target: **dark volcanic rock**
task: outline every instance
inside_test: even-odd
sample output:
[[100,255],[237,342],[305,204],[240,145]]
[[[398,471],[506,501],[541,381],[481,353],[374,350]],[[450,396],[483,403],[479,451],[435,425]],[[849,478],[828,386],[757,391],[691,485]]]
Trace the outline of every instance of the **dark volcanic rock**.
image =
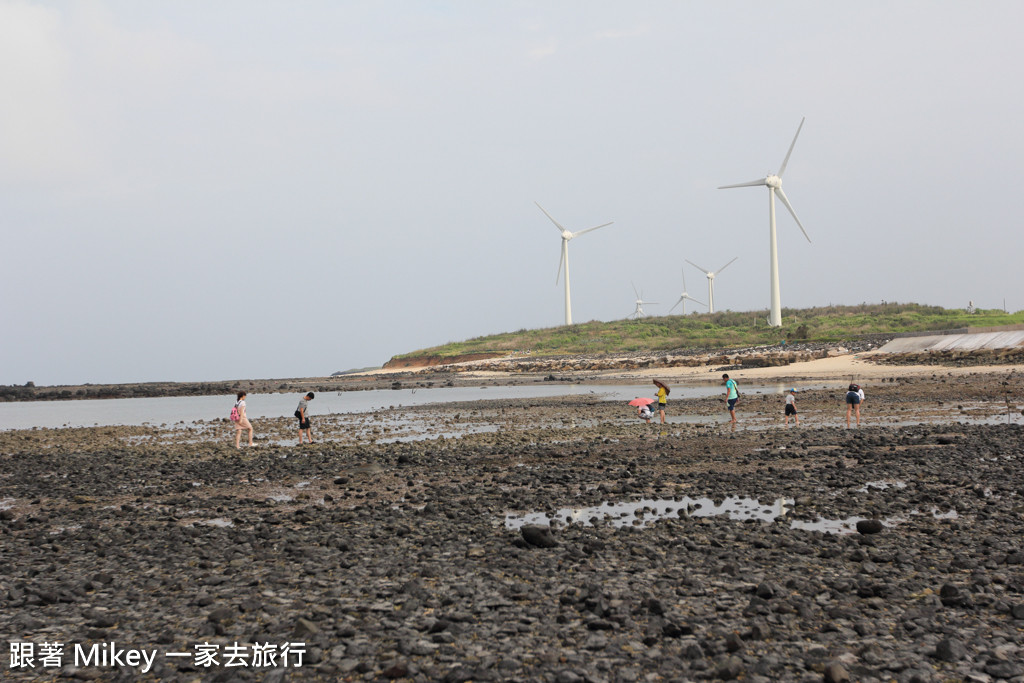
[[721,661],[716,667],[714,673],[715,677],[725,681],[737,679],[744,669],[744,665],[743,661],[739,656],[731,655]]
[[947,662],[955,662],[964,658],[967,654],[967,650],[963,643],[959,640],[954,638],[946,638],[938,642],[936,647],[935,656],[939,660]]
[[554,538],[549,527],[534,525],[524,525],[520,530],[522,538],[529,544],[536,547],[545,548],[555,547],[559,545],[558,541]]
[[881,532],[884,527],[882,521],[876,519],[858,520],[856,526],[857,532],[864,535],[877,534]]
[[842,664],[838,662],[830,662],[825,666],[824,675],[824,679],[825,683],[848,683],[850,680],[850,675]]

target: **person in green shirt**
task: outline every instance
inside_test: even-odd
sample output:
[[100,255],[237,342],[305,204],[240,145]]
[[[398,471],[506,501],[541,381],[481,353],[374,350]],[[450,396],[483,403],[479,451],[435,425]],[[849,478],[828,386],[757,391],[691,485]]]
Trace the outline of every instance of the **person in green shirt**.
[[734,427],[737,422],[735,411],[735,405],[738,399],[738,389],[735,380],[730,379],[728,374],[722,374],[723,382],[726,387],[726,398],[728,410],[730,413],[731,419],[731,423]]

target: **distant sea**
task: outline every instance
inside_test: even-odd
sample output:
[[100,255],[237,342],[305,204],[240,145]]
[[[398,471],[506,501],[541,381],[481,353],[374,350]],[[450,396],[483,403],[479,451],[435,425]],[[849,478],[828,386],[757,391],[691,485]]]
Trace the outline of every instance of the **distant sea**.
[[[234,394],[225,396],[171,397],[90,400],[18,402],[0,403],[0,430],[42,428],[129,425],[162,425],[187,424],[228,417],[235,400]],[[391,407],[497,399],[516,399],[595,394],[606,400],[628,401],[639,396],[654,397],[652,384],[619,386],[564,384],[408,389],[319,393],[310,405],[310,415],[338,413],[351,414],[378,412]],[[291,417],[301,396],[296,394],[249,394],[246,400],[248,415],[254,419],[273,417]],[[724,393],[720,386],[673,386],[670,399],[707,397]],[[782,393],[788,385],[779,384],[768,386],[744,386],[745,392]]]

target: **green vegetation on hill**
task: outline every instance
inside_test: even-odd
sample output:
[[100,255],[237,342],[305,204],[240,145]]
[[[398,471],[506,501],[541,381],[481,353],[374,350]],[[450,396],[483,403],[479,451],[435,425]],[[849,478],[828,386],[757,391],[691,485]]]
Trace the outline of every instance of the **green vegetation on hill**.
[[594,321],[573,325],[484,336],[400,355],[396,359],[424,356],[452,357],[470,354],[530,354],[536,356],[612,353],[705,348],[727,348],[779,343],[784,339],[790,341],[837,341],[867,335],[878,335],[1020,324],[1024,323],[1024,311],[1008,314],[1000,310],[980,310],[970,315],[966,311],[914,304],[887,303],[852,306],[834,306],[805,309],[783,309],[783,328],[767,327],[766,311],[746,312],[722,312],[601,322]]

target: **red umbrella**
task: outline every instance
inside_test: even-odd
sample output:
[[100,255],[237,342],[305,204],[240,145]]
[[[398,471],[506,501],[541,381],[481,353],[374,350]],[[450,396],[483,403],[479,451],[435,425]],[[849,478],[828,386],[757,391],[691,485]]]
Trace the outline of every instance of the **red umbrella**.
[[639,397],[641,398],[636,398],[630,401],[628,405],[637,407],[654,403],[654,399]]

